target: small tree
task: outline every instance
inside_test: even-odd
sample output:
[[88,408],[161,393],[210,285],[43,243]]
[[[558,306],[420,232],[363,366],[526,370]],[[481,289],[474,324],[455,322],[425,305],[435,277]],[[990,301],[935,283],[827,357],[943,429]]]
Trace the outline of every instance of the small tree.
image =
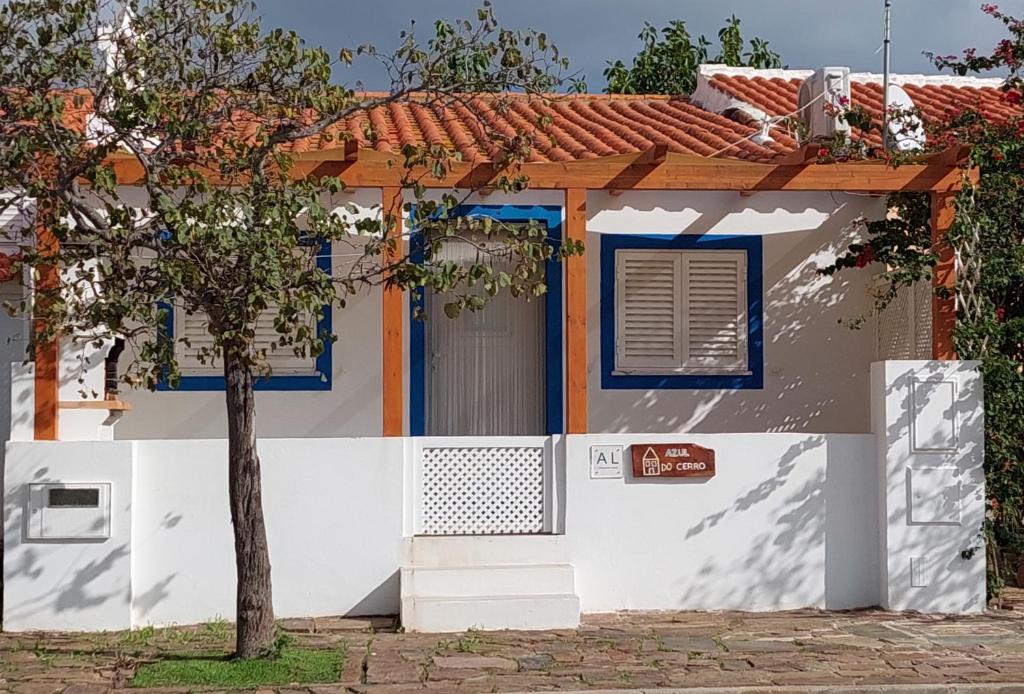
[[[1024,55],[1024,22],[999,11],[995,5],[983,5],[982,10],[1003,23],[1009,34],[987,56],[970,47],[960,56],[931,56],[937,67],[965,75],[997,70],[1007,75],[1001,90],[1005,108],[1018,114],[996,122],[970,106],[939,121],[925,122],[931,150],[968,147],[968,165],[980,168],[978,185],[966,184],[958,197],[955,223],[941,243],[954,247],[958,257],[958,312],[954,343],[959,358],[980,360],[985,384],[985,455],[987,510],[983,532],[988,541],[989,593],[996,596],[1009,576],[1024,569],[1024,319],[1024,114],[1020,110],[1024,85],[1021,72]],[[824,272],[831,273],[877,261],[885,265],[886,289],[877,299],[880,309],[901,289],[919,281],[929,281],[941,250],[932,243],[927,195],[903,194],[890,197],[889,207],[897,212],[882,220],[865,220],[865,241],[855,244]],[[875,152],[863,145],[826,146],[820,154],[827,159],[881,155],[897,166],[922,154]],[[859,128],[881,130],[861,108],[846,115]],[[1004,567],[1004,559],[1012,559],[1017,566]],[[893,113],[892,119],[917,115]]]
[[[607,80],[606,93],[688,95],[696,89],[699,66],[709,61],[711,42],[702,35],[694,39],[682,20],[674,20],[661,30],[661,37],[653,25],[646,23],[639,36],[644,45],[628,68],[620,59],[609,63],[603,74]],[[756,37],[751,40],[750,50],[745,51],[745,44],[740,31],[740,20],[732,15],[718,34],[720,51],[710,62],[758,68],[777,68],[782,66],[780,56],[769,48],[768,42]]]
[[[385,54],[370,46],[340,51],[336,60],[288,30],[264,31],[246,0],[132,0],[129,10],[111,25],[115,8],[100,0],[11,0],[0,9],[0,189],[12,194],[2,205],[34,200],[41,220],[59,244],[25,244],[25,263],[59,270],[58,281],[37,283],[33,311],[38,320],[35,341],[123,338],[131,347],[122,378],[135,388],[180,382],[174,343],[188,340],[162,331],[169,310],[207,317],[209,334],[202,345],[190,345],[202,361],[222,366],[226,391],[229,484],[237,573],[237,658],[252,658],[270,651],[274,637],[270,565],[262,508],[260,466],[256,448],[254,381],[269,374],[269,353],[282,349],[306,357],[330,348],[337,336],[316,330],[322,312],[369,286],[425,287],[452,296],[446,312],[481,308],[499,290],[531,296],[544,291],[542,267],[553,251],[538,225],[507,227],[490,220],[453,220],[449,213],[458,203],[453,190],[434,200],[410,177],[414,168],[441,179],[458,155],[440,144],[404,147],[396,167],[416,198],[414,224],[422,234],[424,262],[413,264],[395,230],[393,214],[356,219],[337,213],[331,196],[344,188],[342,177],[303,175],[295,145],[312,141],[339,148],[356,135],[345,128],[358,120],[370,142],[377,138],[369,110],[412,97],[428,108],[445,105],[466,92],[550,92],[567,63],[541,34],[500,29],[487,2],[472,21],[436,22],[426,43],[405,31],[398,50]],[[387,96],[364,97],[332,80],[332,69],[360,55],[382,62],[392,82]],[[481,118],[478,129],[492,140],[492,160],[513,169],[531,149],[528,136],[496,132]],[[437,259],[444,244],[481,235],[489,239],[476,262],[462,266]],[[321,245],[333,243],[358,256],[341,277],[323,271],[315,260]],[[254,329],[259,316],[272,316],[277,338],[271,346],[257,344]],[[513,259],[514,272],[495,272],[487,254]],[[518,191],[526,182],[511,174],[497,183]],[[491,96],[490,107],[502,112],[511,96]],[[139,179],[130,188],[122,185],[129,170]],[[336,326],[342,340],[350,326]]]

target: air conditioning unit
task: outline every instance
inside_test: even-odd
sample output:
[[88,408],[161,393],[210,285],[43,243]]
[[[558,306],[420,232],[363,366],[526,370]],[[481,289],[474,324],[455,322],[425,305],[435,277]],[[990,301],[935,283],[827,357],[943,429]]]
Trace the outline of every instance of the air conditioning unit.
[[818,70],[804,81],[799,90],[799,116],[805,127],[806,135],[809,141],[832,140],[838,133],[848,137],[850,126],[841,118],[842,113],[850,106],[850,69],[843,67],[827,67]]

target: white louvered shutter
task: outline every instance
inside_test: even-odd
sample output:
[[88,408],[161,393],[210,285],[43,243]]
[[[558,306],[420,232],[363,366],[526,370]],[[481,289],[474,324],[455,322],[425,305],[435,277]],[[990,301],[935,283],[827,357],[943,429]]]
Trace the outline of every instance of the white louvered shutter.
[[686,299],[686,357],[684,367],[703,370],[741,370],[747,367],[746,253],[742,251],[707,251],[683,252]]
[[[207,317],[201,313],[190,315],[179,309],[175,313],[175,338],[186,337],[191,345],[187,347],[178,340],[175,345],[176,355],[183,375],[206,376],[222,375],[223,369],[219,359],[207,359],[205,364],[201,363],[198,355],[201,348],[213,346],[213,339],[207,331]],[[316,360],[313,356],[297,357],[290,347],[269,348],[280,337],[274,327],[274,319],[277,307],[271,306],[260,315],[255,326],[255,343],[258,348],[267,348],[267,361],[271,368],[271,375],[310,375],[316,373]]]
[[22,199],[12,204],[7,203],[13,196],[9,193],[0,193],[0,243],[19,243],[31,229],[35,210],[34,201]]
[[617,250],[616,255],[616,370],[626,373],[687,374],[741,373],[747,371],[748,333],[746,274],[746,252],[726,250],[659,250],[653,251]]
[[683,358],[682,349],[683,343],[681,273],[682,258],[677,252],[617,250],[616,255],[617,274],[616,285],[617,328],[616,365],[622,369],[673,368],[679,366]]

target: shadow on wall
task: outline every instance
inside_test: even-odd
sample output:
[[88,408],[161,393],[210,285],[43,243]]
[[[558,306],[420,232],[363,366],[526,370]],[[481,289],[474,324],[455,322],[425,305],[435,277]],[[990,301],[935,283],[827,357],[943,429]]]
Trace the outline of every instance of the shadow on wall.
[[[885,483],[890,507],[886,519],[890,527],[904,530],[889,537],[888,553],[896,562],[890,562],[888,570],[897,573],[890,577],[890,584],[910,586],[910,556],[927,555],[930,593],[918,589],[912,597],[913,609],[977,611],[985,602],[985,563],[984,540],[981,534],[984,517],[984,409],[980,406],[964,413],[961,403],[983,403],[983,383],[980,377],[959,383],[953,406],[944,410],[944,421],[955,423],[955,451],[925,456],[913,449],[936,442],[914,442],[915,434],[912,430],[917,414],[934,404],[944,405],[937,389],[913,388],[911,383],[948,378],[948,371],[932,361],[925,369],[903,374],[886,386],[886,398],[899,393],[898,417],[889,425],[886,432],[892,450],[908,452],[906,460],[890,461]],[[924,501],[913,498],[912,469],[927,469],[944,466],[957,466],[957,488],[927,489]],[[960,522],[937,522],[915,519],[915,503],[934,503],[940,516],[950,512],[960,515]],[[950,605],[950,596],[961,596],[960,602]]]
[[[124,571],[115,564],[130,561],[130,543],[118,543],[112,538],[105,540],[26,540],[27,535],[29,484],[22,484],[17,492],[4,497],[4,546],[8,550],[4,558],[4,577],[7,584],[30,582],[32,586],[48,586],[39,591],[33,591],[28,599],[14,600],[5,595],[4,613],[5,623],[31,624],[37,615],[62,615],[92,611],[112,601],[121,601],[126,607],[130,599],[128,586],[111,579]],[[49,467],[40,467],[33,475],[32,484],[66,482],[49,476]],[[107,546],[84,563],[76,560],[88,550],[102,544]],[[61,554],[56,562],[53,557],[55,550]]]
[[[682,608],[734,605],[754,609],[792,608],[794,604],[822,605],[831,610],[869,606],[878,603],[877,483],[873,476],[864,474],[871,469],[848,443],[837,447],[831,437],[813,436],[793,445],[780,457],[772,475],[737,496],[728,506],[705,516],[684,531],[684,542],[714,531],[718,525],[734,527],[748,511],[754,518],[777,511],[774,521],[742,528],[751,535],[742,542],[748,550],[738,557],[722,553],[703,556],[698,567],[677,584],[678,596],[676,604]],[[799,467],[815,463],[807,455],[827,458],[827,466],[795,485],[790,480]],[[757,577],[757,580],[728,580],[736,576]],[[728,585],[727,593],[723,593],[722,578]]]
[[[595,430],[609,432],[699,432],[704,433],[761,432],[868,433],[869,429],[869,369],[875,355],[871,325],[855,330],[839,324],[839,320],[859,317],[869,307],[866,293],[869,271],[841,273],[833,277],[820,276],[817,270],[831,263],[857,236],[855,221],[863,211],[838,201],[826,220],[817,228],[764,235],[764,388],[760,390],[637,390],[601,391],[598,379],[592,378],[591,425]],[[786,208],[764,202],[757,196],[737,199],[736,207],[712,217],[704,214],[681,233],[691,234],[730,234],[728,216],[748,212],[769,216],[780,210],[797,215],[805,211],[803,205]],[[593,327],[600,324],[600,305],[591,302],[588,319]],[[591,355],[591,369],[596,376],[599,369],[600,352]]]

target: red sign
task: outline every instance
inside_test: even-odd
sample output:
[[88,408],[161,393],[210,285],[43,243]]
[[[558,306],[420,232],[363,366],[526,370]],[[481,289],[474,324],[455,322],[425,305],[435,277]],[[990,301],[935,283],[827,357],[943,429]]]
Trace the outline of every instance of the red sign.
[[688,443],[679,444],[631,444],[633,478],[674,477],[713,477],[715,473],[715,452],[711,449]]

